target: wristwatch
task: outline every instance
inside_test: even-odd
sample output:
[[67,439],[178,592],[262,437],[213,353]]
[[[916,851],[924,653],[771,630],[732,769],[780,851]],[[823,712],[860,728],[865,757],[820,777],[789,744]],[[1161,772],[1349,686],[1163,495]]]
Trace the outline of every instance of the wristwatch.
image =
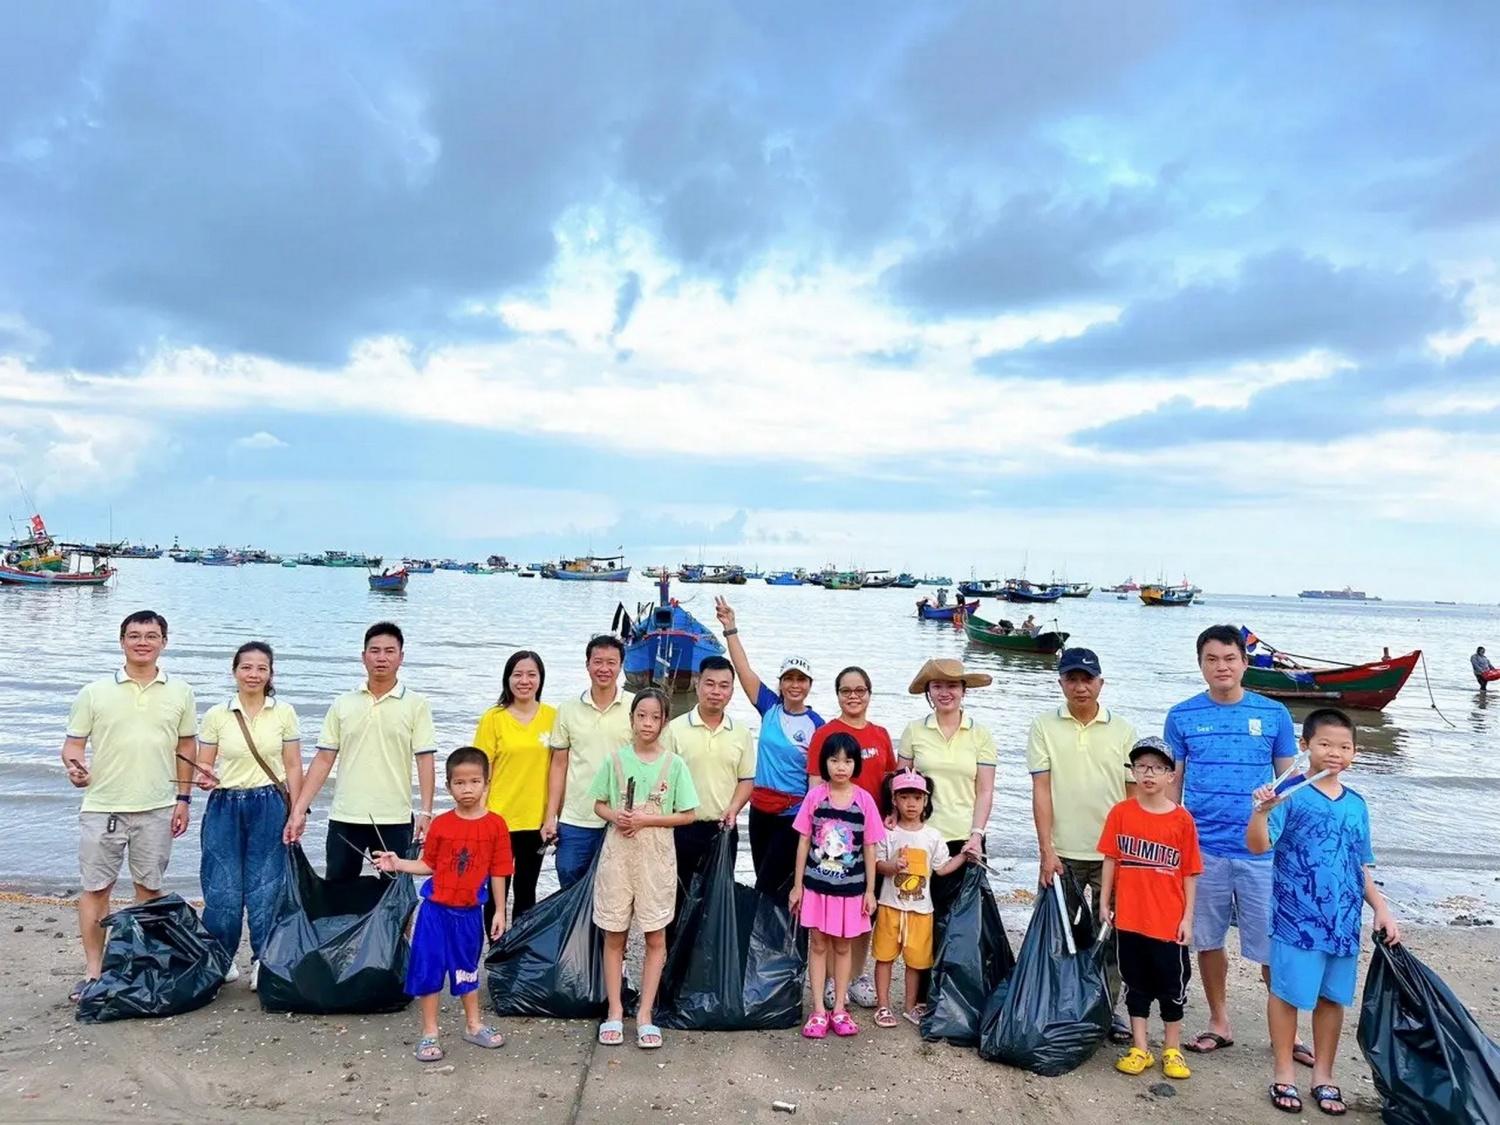
[[191,804],[191,794],[178,794],[176,797],[176,801],[186,804]]
[[723,636],[727,637],[737,635],[739,629],[735,627],[723,630]]

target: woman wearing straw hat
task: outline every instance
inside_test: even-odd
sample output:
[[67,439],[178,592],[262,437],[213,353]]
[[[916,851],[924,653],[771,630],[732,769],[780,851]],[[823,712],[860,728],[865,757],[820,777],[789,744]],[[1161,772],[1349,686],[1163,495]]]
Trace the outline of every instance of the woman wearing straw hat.
[[[914,768],[928,777],[932,787],[933,813],[928,823],[944,837],[951,856],[962,852],[976,860],[984,853],[984,832],[993,801],[997,753],[991,733],[963,709],[967,688],[990,685],[990,675],[966,670],[962,662],[955,659],[929,659],[909,685],[911,695],[924,695],[933,711],[926,718],[909,723],[902,735],[898,755],[900,768]],[[960,888],[961,871],[932,878],[931,887],[935,912],[941,918]]]

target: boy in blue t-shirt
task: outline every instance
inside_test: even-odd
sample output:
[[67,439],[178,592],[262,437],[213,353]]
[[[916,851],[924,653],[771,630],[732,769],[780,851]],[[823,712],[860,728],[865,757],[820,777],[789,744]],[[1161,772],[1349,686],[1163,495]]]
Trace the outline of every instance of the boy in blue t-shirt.
[[1363,903],[1374,908],[1373,928],[1392,943],[1399,941],[1399,929],[1375,883],[1368,808],[1360,794],[1342,784],[1341,777],[1355,756],[1355,725],[1343,711],[1327,708],[1313,711],[1303,723],[1301,746],[1309,754],[1309,780],[1327,770],[1327,775],[1279,795],[1271,784],[1254,791],[1255,808],[1244,836],[1247,848],[1258,855],[1273,850],[1272,919],[1269,1016],[1275,1071],[1269,1094],[1274,1105],[1285,1112],[1301,1112],[1302,1102],[1293,1080],[1293,1050],[1298,1011],[1312,1011],[1315,1057],[1311,1095],[1323,1113],[1342,1115],[1347,1108],[1331,1076],[1345,1009],[1354,999]]

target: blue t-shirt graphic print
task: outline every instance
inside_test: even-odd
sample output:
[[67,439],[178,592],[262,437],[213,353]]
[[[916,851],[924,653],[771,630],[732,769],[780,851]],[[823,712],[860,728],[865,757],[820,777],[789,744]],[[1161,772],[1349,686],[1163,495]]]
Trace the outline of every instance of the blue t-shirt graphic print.
[[1298,790],[1273,810],[1268,823],[1273,847],[1273,938],[1296,948],[1349,957],[1359,951],[1366,867],[1374,863],[1367,804],[1357,792],[1345,786],[1338,799],[1330,799],[1313,785]]

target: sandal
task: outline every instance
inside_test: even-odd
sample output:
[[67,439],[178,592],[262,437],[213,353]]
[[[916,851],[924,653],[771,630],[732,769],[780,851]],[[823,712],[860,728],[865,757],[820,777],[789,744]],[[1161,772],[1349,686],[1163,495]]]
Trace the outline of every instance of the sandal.
[[1292,1053],[1294,1062],[1306,1067],[1311,1068],[1315,1065],[1316,1059],[1313,1049],[1299,1039],[1295,1042]]
[[923,1019],[928,1015],[930,1010],[928,1005],[924,1003],[919,1003],[911,1008],[903,1012],[903,1016],[907,1021],[920,1028]]
[[462,1037],[464,1041],[486,1049],[494,1049],[503,1046],[505,1041],[503,1034],[487,1024],[473,1031],[467,1031]]
[[829,1022],[826,1015],[814,1014],[808,1018],[802,1028],[803,1037],[811,1039],[823,1039],[827,1036]]
[[[1210,1031],[1206,1031],[1194,1037],[1192,1041],[1185,1045],[1185,1049],[1189,1052],[1206,1054],[1230,1048],[1234,1045],[1234,1040]],[[1207,1041],[1211,1046],[1200,1046]]]
[[597,1035],[597,1040],[599,1044],[607,1046],[617,1046],[623,1044],[623,1019],[608,1019],[600,1023]]
[[[1347,1112],[1347,1107],[1342,1096],[1340,1088],[1330,1084],[1323,1084],[1312,1087],[1311,1095],[1321,1113],[1332,1116],[1344,1116]],[[1327,1108],[1326,1103],[1336,1103],[1338,1108]]]
[[1154,1066],[1156,1061],[1154,1055],[1140,1048],[1132,1046],[1128,1052],[1117,1060],[1115,1064],[1115,1070],[1128,1075],[1139,1075]]
[[1273,1083],[1269,1085],[1269,1093],[1272,1104],[1279,1110],[1287,1113],[1300,1114],[1303,1107],[1302,1101],[1296,1086],[1291,1084]]
[[830,1022],[833,1031],[840,1037],[852,1037],[859,1033],[859,1027],[846,1011],[834,1012]]
[[898,1027],[899,1021],[890,1008],[881,1006],[874,1011],[873,1020],[877,1027],[885,1029]]
[[1115,1016],[1111,1022],[1111,1026],[1108,1035],[1110,1042],[1115,1045],[1126,1045],[1132,1043],[1133,1035],[1129,1023]]
[[83,994],[92,983],[96,982],[100,978],[80,978],[75,984],[71,990],[68,997],[69,1002],[75,1004],[79,1003]]
[[1162,1063],[1163,1072],[1166,1077],[1176,1080],[1184,1080],[1191,1077],[1191,1072],[1181,1051],[1176,1048],[1165,1048],[1163,1052]]
[[637,1048],[652,1050],[661,1048],[663,1044],[663,1038],[660,1030],[655,1024],[639,1024],[637,1031]]
[[440,1045],[437,1036],[423,1036],[418,1042],[414,1051],[414,1057],[419,1061],[425,1063],[433,1063],[444,1059],[444,1052]]

